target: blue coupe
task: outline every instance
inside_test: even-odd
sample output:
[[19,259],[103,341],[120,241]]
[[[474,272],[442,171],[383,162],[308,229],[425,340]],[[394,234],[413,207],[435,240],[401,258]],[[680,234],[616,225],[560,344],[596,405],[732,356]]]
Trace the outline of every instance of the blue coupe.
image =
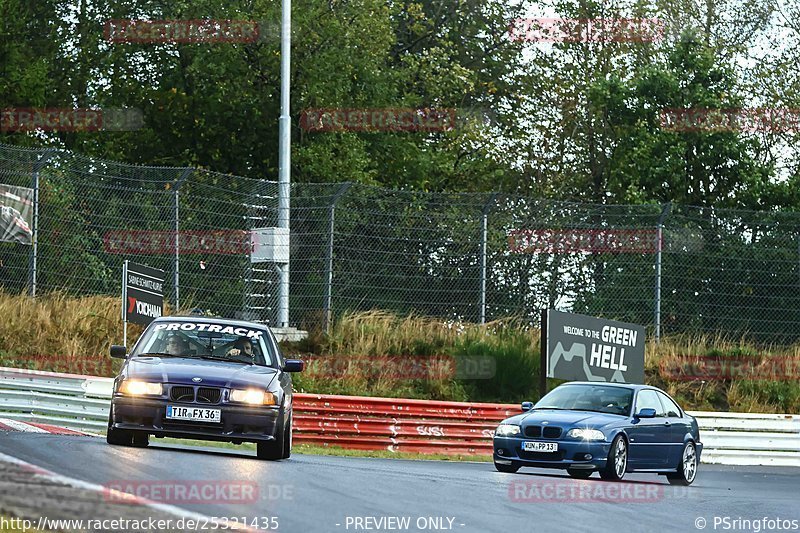
[[573,382],[559,386],[543,397],[534,405],[529,402],[522,403],[523,413],[504,420],[496,429],[493,441],[495,467],[500,472],[515,473],[523,466],[564,469],[574,478],[586,479],[596,471],[606,480],[621,480],[627,472],[644,471],[665,475],[671,484],[690,485],[695,479],[703,446],[696,420],[684,412],[671,397],[661,390],[652,386],[588,382]]

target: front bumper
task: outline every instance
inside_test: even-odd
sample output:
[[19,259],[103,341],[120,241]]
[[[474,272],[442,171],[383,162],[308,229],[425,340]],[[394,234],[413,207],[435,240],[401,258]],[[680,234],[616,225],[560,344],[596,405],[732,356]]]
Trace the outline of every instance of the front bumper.
[[[116,395],[112,400],[112,419],[114,429],[144,431],[157,437],[192,438],[230,442],[255,442],[274,441],[277,430],[283,422],[280,418],[280,411],[278,407],[266,406],[245,406],[225,404],[189,404],[156,398],[138,398]],[[212,408],[221,410],[221,423],[166,420],[166,405]]]
[[[605,467],[609,453],[611,443],[603,441],[581,441],[573,439],[541,439],[517,437],[501,437],[495,436],[493,440],[493,454],[495,462],[502,464],[509,464],[513,463],[523,466],[546,468],[566,469],[570,468],[595,470]],[[553,442],[558,444],[558,451],[553,453],[531,452],[521,450],[523,441]],[[591,458],[587,459],[587,453]]]

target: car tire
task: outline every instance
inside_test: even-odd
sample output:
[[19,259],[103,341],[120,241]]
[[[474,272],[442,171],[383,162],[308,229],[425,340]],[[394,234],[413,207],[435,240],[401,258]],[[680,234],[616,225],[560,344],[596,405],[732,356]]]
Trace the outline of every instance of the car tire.
[[698,466],[696,447],[693,441],[688,441],[684,446],[681,456],[680,462],[675,473],[671,473],[666,476],[670,484],[675,485],[689,486],[693,483],[696,477]]
[[142,432],[137,431],[132,433],[132,446],[139,447],[143,448],[149,446],[149,434]]
[[587,479],[593,474],[594,470],[580,469],[568,469],[567,472],[570,477],[577,479]]
[[111,412],[110,411],[107,433],[107,443],[113,445],[128,446],[132,445],[133,437],[130,431],[117,429],[113,429],[113,421]]
[[520,468],[520,464],[513,462],[509,465],[501,464],[494,462],[494,465],[497,471],[505,473],[516,473]]
[[287,459],[291,457],[292,439],[292,420],[291,415],[284,429],[284,440],[283,459]]
[[625,474],[627,468],[628,452],[627,440],[620,434],[615,437],[609,450],[609,454],[606,463],[606,467],[600,470],[600,475],[603,480],[614,481],[621,481]]
[[275,436],[274,441],[257,442],[257,459],[274,461],[279,460],[284,458],[285,450],[285,428],[283,423],[279,423]]

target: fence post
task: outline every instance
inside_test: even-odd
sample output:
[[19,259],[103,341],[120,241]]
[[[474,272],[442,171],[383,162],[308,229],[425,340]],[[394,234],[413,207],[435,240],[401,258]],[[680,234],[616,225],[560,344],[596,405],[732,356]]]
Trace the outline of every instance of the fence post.
[[55,152],[52,150],[45,150],[34,164],[32,174],[33,203],[32,236],[32,244],[29,253],[29,268],[28,283],[29,295],[35,298],[37,286],[38,248],[39,218],[39,195],[40,185],[39,174],[41,169]]
[[173,190],[173,197],[174,237],[174,294],[175,312],[178,312],[180,307],[179,284],[179,230],[179,190],[182,184],[195,169],[190,168],[186,168],[176,181]]
[[656,257],[656,262],[655,266],[656,270],[655,281],[655,302],[654,321],[655,327],[654,334],[656,342],[659,342],[661,334],[660,319],[661,321],[661,299],[662,277],[662,259],[663,237],[663,228],[665,220],[671,209],[671,203],[662,204],[662,211],[660,215],[657,228]]
[[328,242],[326,252],[326,265],[325,284],[324,307],[323,316],[325,331],[329,331],[331,320],[332,296],[333,266],[334,231],[335,217],[335,207],[338,200],[345,194],[352,184],[350,183],[342,183],[334,195],[329,206],[329,217]]
[[498,195],[496,192],[491,194],[488,200],[482,209],[481,232],[480,283],[479,324],[485,324],[486,320],[486,290],[487,268],[487,252],[488,230],[488,216]]

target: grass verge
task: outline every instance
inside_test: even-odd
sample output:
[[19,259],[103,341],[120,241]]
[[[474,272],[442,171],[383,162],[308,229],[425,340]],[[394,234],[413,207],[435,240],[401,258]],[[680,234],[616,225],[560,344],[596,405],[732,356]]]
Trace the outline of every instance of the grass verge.
[[[381,311],[345,314],[337,318],[328,334],[313,329],[306,341],[284,345],[285,353],[308,361],[307,371],[294,376],[295,389],[301,392],[463,401],[515,403],[537,399],[539,331],[521,320],[511,318],[482,325],[414,316],[401,316]],[[757,347],[746,338],[700,335],[666,337],[658,344],[651,341],[647,346],[645,366],[646,382],[664,388],[689,410],[800,413],[800,345],[784,347]],[[95,375],[113,376],[120,363],[109,358],[108,346],[122,338],[118,298],[99,296],[74,298],[56,292],[33,299],[0,291],[0,365]],[[708,357],[749,363],[748,370],[731,379],[687,379],[679,373],[686,363]],[[461,362],[476,357],[494,361],[495,373],[490,379],[467,379],[457,371]],[[775,379],[764,379],[762,368],[783,367],[784,375]],[[129,330],[129,345],[138,336],[140,329],[132,324]]]
[[[491,455],[457,455],[435,454],[424,454],[404,452],[393,452],[386,450],[356,450],[346,449],[336,446],[320,446],[305,444],[294,444],[291,452],[299,454],[329,456],[378,458],[393,459],[422,460],[457,461],[492,462]],[[231,443],[185,439],[164,438],[162,439],[150,439],[155,444],[161,443],[174,444],[185,446],[210,447],[226,450],[245,451],[255,452],[255,443],[245,443],[237,445]]]

